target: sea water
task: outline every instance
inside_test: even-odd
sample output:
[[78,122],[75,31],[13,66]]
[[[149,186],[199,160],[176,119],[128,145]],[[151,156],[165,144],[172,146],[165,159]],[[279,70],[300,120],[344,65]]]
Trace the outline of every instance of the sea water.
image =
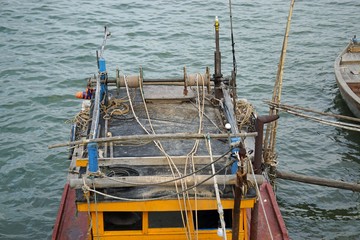
[[[87,78],[97,72],[95,52],[102,42],[104,25],[108,26],[112,34],[106,45],[104,54],[110,76],[114,76],[117,65],[126,75],[138,74],[139,66],[143,68],[145,78],[181,77],[183,65],[189,73],[204,72],[207,65],[213,70],[214,34],[214,17],[219,16],[223,74],[230,74],[232,63],[228,1],[158,1],[96,1],[80,0],[71,2],[62,0],[18,1],[1,0],[0,15],[0,173],[0,239],[48,239],[51,235],[68,169],[67,148],[47,149],[48,145],[68,141],[71,126],[67,123],[80,109],[81,101],[74,97],[75,92],[84,90]],[[356,0],[333,1],[323,0],[303,0],[295,3],[284,70],[282,102],[336,114],[351,114],[341,98],[335,80],[333,65],[335,58],[354,34],[360,35],[359,20],[360,1]],[[275,79],[284,35],[290,1],[278,0],[233,1],[232,9],[236,56],[238,71],[237,83],[239,97],[246,98],[255,105],[258,115],[268,114],[268,106],[262,101],[270,100]],[[360,178],[360,137],[358,133],[316,123],[281,112],[277,137],[278,169],[350,182],[358,182]],[[278,180],[277,185],[277,199],[291,239],[359,239],[360,231],[359,194],[349,191]]]

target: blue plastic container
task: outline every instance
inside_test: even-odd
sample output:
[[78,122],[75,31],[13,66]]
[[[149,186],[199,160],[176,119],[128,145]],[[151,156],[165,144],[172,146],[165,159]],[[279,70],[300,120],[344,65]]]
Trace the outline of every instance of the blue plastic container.
[[100,58],[99,61],[99,72],[102,72],[100,73],[105,72],[106,72],[106,63],[104,58]]
[[[231,169],[231,173],[234,174],[237,172],[238,168],[238,161],[236,161],[232,164]],[[231,140],[231,144],[232,143],[240,142],[240,138],[238,137],[234,137],[232,138],[231,138],[230,142]],[[233,149],[232,147],[232,153],[234,154],[238,153],[240,149],[238,147],[234,147]]]
[[97,143],[89,143],[87,146],[88,150],[89,168],[89,172],[96,173],[98,170],[98,150]]

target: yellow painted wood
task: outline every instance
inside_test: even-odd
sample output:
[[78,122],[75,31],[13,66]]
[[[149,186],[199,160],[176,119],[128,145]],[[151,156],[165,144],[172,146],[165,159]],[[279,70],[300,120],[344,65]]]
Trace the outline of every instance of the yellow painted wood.
[[247,220],[246,209],[244,208],[243,207],[240,211],[240,224],[239,233],[240,239],[245,239],[245,236],[248,236],[248,227]]
[[185,235],[186,229],[182,227],[180,229],[180,227],[178,228],[150,228],[149,227],[148,232],[151,236],[151,234],[171,234],[180,233],[181,235]]
[[[195,227],[195,223],[196,225],[194,218],[195,220],[193,213],[193,211],[189,210],[187,211],[188,217],[188,222],[191,234],[192,232],[194,236],[194,239],[196,239]],[[194,211],[196,210],[194,209],[193,209]]]
[[144,234],[148,234],[148,221],[149,223],[148,218],[148,212],[143,212],[143,219],[142,226],[143,230],[142,230]]
[[87,158],[83,159],[82,158],[78,158],[77,160],[76,158],[76,167],[87,167],[88,163],[88,159]]
[[[144,234],[142,230],[124,230],[122,231],[105,231],[103,235],[104,236],[108,237],[117,236],[129,236],[127,237],[136,236],[137,238],[141,238],[139,237],[144,235]],[[104,238],[107,239],[109,238]],[[94,239],[96,239],[95,237]],[[109,239],[111,239],[110,237]]]
[[[114,231],[112,232],[108,231],[102,236],[98,238],[94,236],[94,239],[111,240],[115,239],[126,240],[139,240],[143,239],[150,240],[187,240],[185,232],[180,232],[176,233],[172,232],[165,232],[161,231],[156,233],[144,235],[141,234],[141,231]],[[217,240],[221,239],[217,234],[217,230],[201,230],[198,235],[198,239],[205,240],[213,240],[211,239]],[[227,239],[231,239],[231,230],[226,230]],[[244,235],[240,233],[239,238],[240,240],[244,240]]]
[[[82,211],[86,212],[90,209],[91,212],[98,211],[105,212],[103,211],[108,211],[112,212],[117,211],[123,211],[130,212],[136,211],[140,212],[161,211],[180,211],[178,199],[174,199],[172,200],[156,200],[152,201],[130,202],[97,202],[97,204],[91,203],[89,207],[86,202],[81,203],[77,203],[78,211]],[[209,210],[217,210],[217,204],[216,199],[197,199],[196,209],[195,206],[195,200],[190,200],[186,202],[186,209]],[[253,208],[255,201],[255,199],[241,199],[241,208]],[[224,199],[220,201],[222,202],[223,209],[233,209],[233,199]]]
[[[186,236],[184,235],[170,235],[172,236],[164,235],[157,235],[153,236],[106,236],[102,237],[96,238],[93,239],[100,240],[187,240]],[[199,240],[221,240],[221,238],[214,233],[215,234],[209,235],[199,235]],[[227,234],[227,239],[231,239],[231,234]],[[243,240],[241,237],[240,240]]]
[[[138,203],[126,202],[98,203],[97,205],[91,204],[90,208],[92,224],[92,231],[94,239],[101,239],[105,240],[120,239],[130,240],[135,239],[158,240],[169,240],[186,239],[186,229],[181,227],[179,228],[148,228],[148,211],[179,211],[179,204],[178,200],[160,200],[158,201],[142,202]],[[114,212],[117,211],[132,211],[143,212],[142,219],[142,230],[105,231],[104,230],[104,225],[103,212],[108,211]],[[193,220],[193,212],[189,210],[187,212],[188,217],[187,222],[189,226],[192,237],[205,240],[206,239],[220,239],[217,235],[217,229],[205,230],[195,230],[195,223]],[[241,201],[241,207],[239,235],[239,240],[246,240],[245,236],[248,236],[248,228],[246,208],[252,208],[255,202],[255,199],[247,199]],[[198,200],[197,207],[198,210],[216,210],[216,200],[209,200],[204,199]],[[222,201],[224,209],[232,209],[233,205],[233,199],[226,199]],[[77,206],[88,211],[88,205],[82,203]],[[188,209],[195,210],[193,205],[195,204],[194,200],[188,201],[188,205],[193,207]],[[230,230],[226,230],[227,238],[231,239],[232,234]],[[141,210],[147,206],[147,211]]]
[[96,236],[100,236],[104,235],[104,225],[103,216],[103,212],[94,212],[90,215],[92,216],[92,228],[93,234],[96,238]]

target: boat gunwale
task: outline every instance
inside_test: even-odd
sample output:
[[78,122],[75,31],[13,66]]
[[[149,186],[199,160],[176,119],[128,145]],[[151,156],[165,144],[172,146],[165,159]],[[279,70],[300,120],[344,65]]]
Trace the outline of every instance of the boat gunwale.
[[[346,46],[336,58],[334,64],[334,66],[335,78],[340,91],[342,97],[348,106],[351,111],[355,116],[360,117],[360,110],[358,110],[356,114],[354,111],[356,110],[351,106],[355,104],[360,106],[360,97],[354,93],[354,92],[350,87],[348,82],[346,82],[340,70],[342,66],[341,63],[343,55],[347,53],[349,48],[353,43],[349,42]],[[347,94],[348,96],[344,95]]]

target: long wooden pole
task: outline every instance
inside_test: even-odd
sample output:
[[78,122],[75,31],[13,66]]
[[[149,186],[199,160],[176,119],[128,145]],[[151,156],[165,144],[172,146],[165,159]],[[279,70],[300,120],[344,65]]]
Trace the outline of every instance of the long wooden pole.
[[276,171],[276,176],[279,178],[294,181],[312,184],[317,185],[330,187],[348,190],[351,190],[355,192],[360,192],[360,184],[340,181],[322,178],[318,177],[308,176],[300,174],[292,173],[288,172]]
[[322,112],[307,108],[296,106],[289,105],[277,103],[270,101],[263,101],[266,103],[271,106],[276,107],[283,109],[294,109],[303,111],[308,112],[310,112],[321,115],[328,116],[340,119],[350,120],[351,121],[360,122],[360,119],[358,118],[341,115],[330,113]]
[[85,145],[91,142],[103,143],[108,142],[115,142],[138,141],[143,141],[166,140],[170,140],[199,139],[203,139],[206,137],[217,139],[232,137],[257,137],[256,131],[251,133],[247,133],[227,134],[208,134],[186,133],[175,133],[165,134],[137,135],[117,136],[104,138],[88,139],[81,140],[70,142],[56,144],[48,146],[49,149],[53,148],[62,147],[73,145]]
[[358,125],[347,123],[336,121],[327,120],[312,116],[301,113],[294,110],[284,110],[285,112],[307,119],[326,125],[332,126],[349,130],[353,131],[357,131],[360,132],[360,126]]
[[[170,186],[174,186],[174,182],[179,182],[181,181],[168,176],[127,176],[125,177],[116,177],[96,178],[92,179],[88,178],[84,179],[70,179],[69,182],[71,188],[80,189],[84,184],[84,180],[87,185],[95,186],[97,188],[125,187],[144,186],[149,184],[153,185]],[[214,178],[210,175],[196,175],[187,177],[182,181],[185,181],[188,186],[195,185],[196,183],[203,182],[202,185],[214,185]],[[236,178],[236,175],[215,175],[219,183],[231,184],[235,184]],[[261,184],[267,180],[261,175],[255,175],[255,179],[251,174],[248,174],[246,179],[254,185],[255,181],[259,184]]]
[[[282,85],[283,77],[283,73],[285,60],[287,47],[290,28],[292,15],[295,2],[295,0],[291,0],[289,12],[287,22],[283,43],[282,49],[279,62],[276,80],[273,91],[272,101],[276,103],[280,103],[281,99]],[[276,137],[277,121],[268,124],[266,131],[264,145],[264,158],[265,162],[269,161],[268,159],[275,152]],[[270,108],[270,115],[274,115],[278,114],[278,110],[274,108]]]
[[[349,120],[353,119],[355,118],[339,115],[335,115],[324,113],[323,113],[308,109],[306,110],[304,108],[298,107],[294,107],[286,105],[270,103],[270,101],[268,104],[275,107],[280,109],[288,113],[307,119],[318,122],[322,124],[328,125],[353,131],[360,131],[360,125],[358,124],[354,124],[336,121],[334,121],[323,119],[316,117],[304,114],[298,111],[305,111],[312,112],[321,115],[331,116],[337,118],[341,118]],[[360,121],[360,119],[357,119],[357,122]]]

